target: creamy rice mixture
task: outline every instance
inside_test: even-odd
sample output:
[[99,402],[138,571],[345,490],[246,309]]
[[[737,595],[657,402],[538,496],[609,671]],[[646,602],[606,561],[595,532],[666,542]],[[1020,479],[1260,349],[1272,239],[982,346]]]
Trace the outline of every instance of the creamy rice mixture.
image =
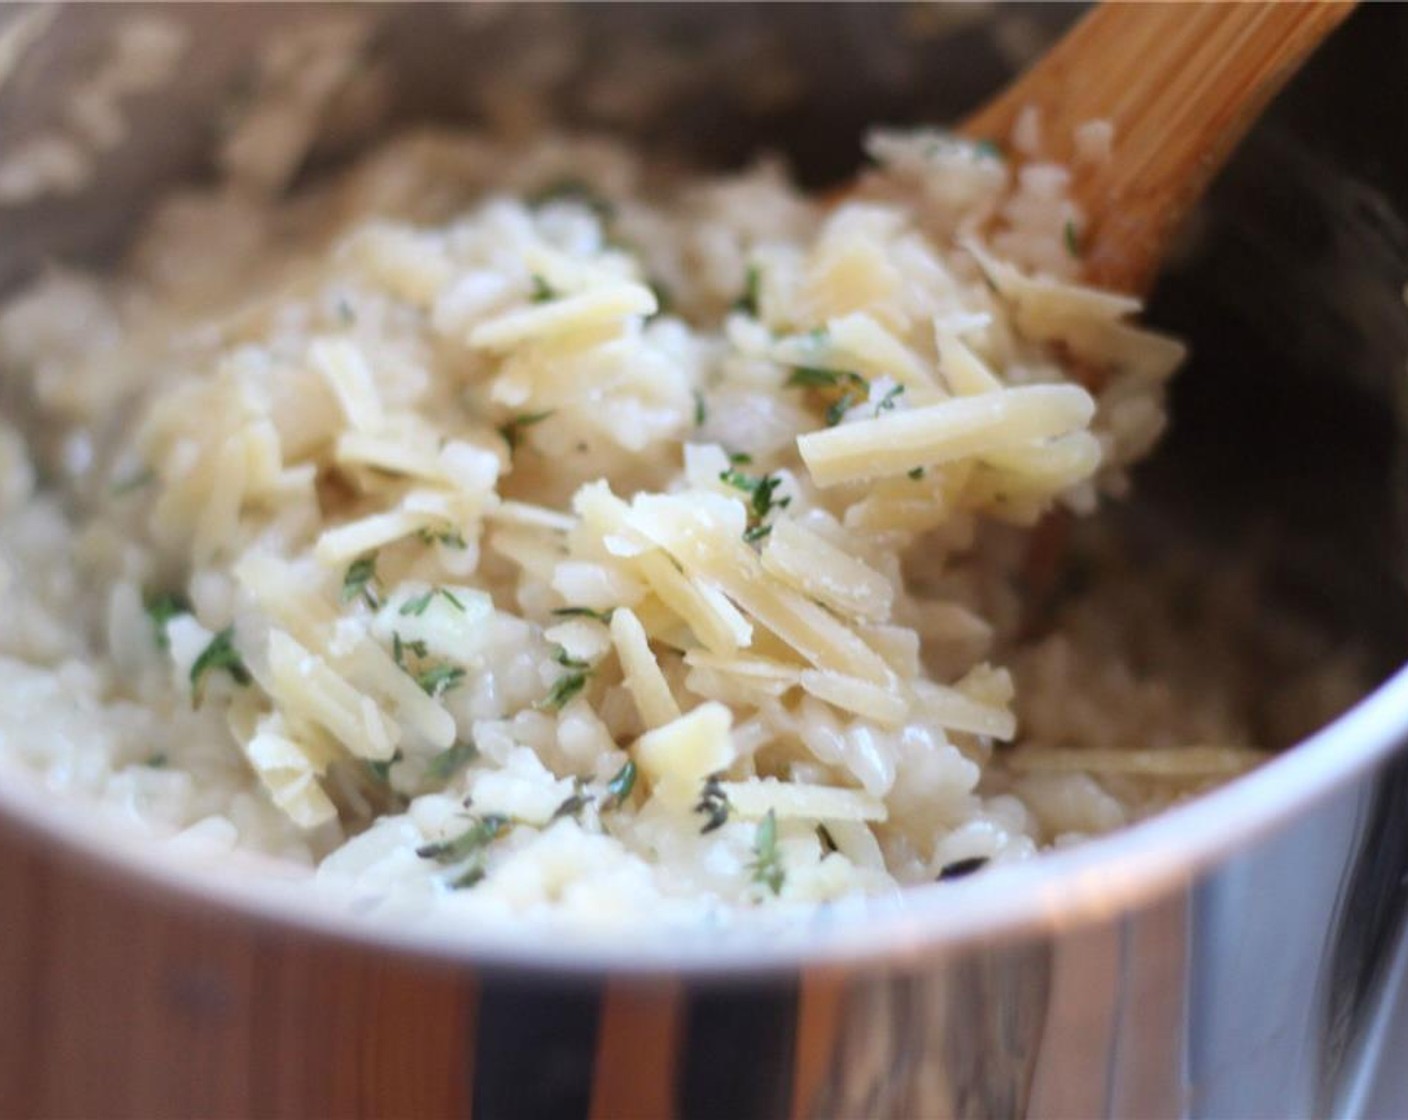
[[[1139,672],[1108,609],[1070,612],[1060,628],[1034,627],[1033,567],[1060,543],[1051,527],[1117,493],[1164,423],[1160,387],[1182,358],[1179,344],[1130,324],[1137,302],[1079,286],[1081,222],[1066,170],[933,132],[873,134],[875,169],[844,203],[807,198],[771,163],[727,179],[679,179],[600,141],[554,139],[513,151],[463,133],[403,135],[330,184],[273,202],[235,184],[183,193],[160,204],[116,278],[52,270],[0,311],[0,377],[27,411],[0,421],[0,750],[57,793],[81,795],[205,853],[247,848],[296,862],[369,901],[438,902],[473,915],[551,913],[590,923],[761,907],[802,909],[965,874],[1119,826],[1255,763],[1253,731],[1229,689]],[[1102,159],[1111,137],[1091,132],[1083,149]]]

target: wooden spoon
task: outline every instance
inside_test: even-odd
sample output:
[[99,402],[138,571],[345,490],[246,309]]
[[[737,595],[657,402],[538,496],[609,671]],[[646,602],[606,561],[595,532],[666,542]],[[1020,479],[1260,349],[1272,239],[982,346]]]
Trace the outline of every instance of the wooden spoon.
[[1088,219],[1081,241],[1087,282],[1138,295],[1147,291],[1179,225],[1270,100],[1328,34],[1353,10],[1353,3],[1217,3],[1101,4],[1085,16],[1050,52],[959,128],[969,138],[1007,139],[1020,112],[1029,105],[1038,109],[1044,159],[1071,164],[1074,128],[1088,121],[1106,119],[1115,126],[1113,158],[1077,172],[1071,186]]

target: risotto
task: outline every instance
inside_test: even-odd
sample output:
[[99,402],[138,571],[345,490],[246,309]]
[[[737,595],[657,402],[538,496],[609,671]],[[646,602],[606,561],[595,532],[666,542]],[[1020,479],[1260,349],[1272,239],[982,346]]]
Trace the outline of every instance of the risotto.
[[0,312],[0,373],[26,409],[0,425],[0,754],[40,774],[48,790],[95,800],[144,828],[210,854],[246,848],[303,865],[369,904],[430,904],[482,915],[550,914],[587,922],[814,906],[957,877],[1119,826],[1256,762],[1248,725],[1217,687],[1180,687],[1130,670],[1101,616],[1034,631],[1031,566],[1064,516],[1090,514],[1156,440],[1164,420],[1160,386],[1181,361],[1180,344],[1131,324],[1137,301],[1079,285],[1082,214],[1068,196],[1068,171],[935,132],[872,134],[873,171],[843,203],[809,199],[770,162],[728,179],[682,179],[601,141],[555,139],[514,150],[465,134],[407,134],[324,186],[274,200],[236,181],[164,200],[114,278],[51,270]]

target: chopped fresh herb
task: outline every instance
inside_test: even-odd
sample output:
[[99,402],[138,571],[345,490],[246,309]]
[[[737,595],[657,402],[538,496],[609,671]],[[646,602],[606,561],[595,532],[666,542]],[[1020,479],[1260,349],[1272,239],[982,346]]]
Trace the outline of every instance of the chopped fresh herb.
[[405,655],[408,652],[418,658],[425,658],[428,654],[428,648],[424,640],[403,641],[399,634],[393,632],[393,658],[397,666],[408,672],[410,671],[407,664]]
[[520,444],[523,430],[542,422],[550,417],[556,410],[546,410],[541,412],[521,414],[512,418],[498,429],[511,451],[516,450]]
[[614,207],[589,184],[579,178],[567,177],[550,184],[530,197],[530,204],[536,208],[552,202],[567,201],[578,201],[594,211],[600,220],[607,221],[614,215]]
[[765,886],[775,895],[779,895],[785,880],[785,873],[777,843],[777,822],[774,810],[770,809],[757,828],[754,846],[754,859],[749,866],[753,881]]
[[146,611],[152,622],[156,644],[163,651],[169,650],[170,646],[166,628],[170,620],[178,615],[191,613],[191,605],[185,597],[178,593],[161,593],[147,598],[145,605]]
[[743,294],[739,298],[733,305],[733,310],[747,314],[756,318],[759,313],[759,301],[761,276],[760,269],[755,265],[750,265],[747,269]]
[[154,769],[161,769],[166,768],[169,762],[168,756],[163,752],[156,752],[148,757],[142,764],[146,767]]
[[344,577],[342,592],[342,601],[348,603],[360,597],[373,611],[379,607],[379,600],[375,590],[380,583],[376,570],[377,552],[371,552],[355,561],[349,566]]
[[1004,153],[1000,144],[991,139],[984,138],[973,142],[973,149],[976,154],[990,158],[999,160],[1004,158]]
[[455,743],[432,758],[427,769],[427,776],[433,781],[446,784],[479,754],[474,742],[464,741]]
[[468,547],[465,539],[459,531],[454,529],[436,530],[423,528],[417,531],[417,538],[427,545],[437,543],[453,549],[462,550]]
[[706,822],[701,829],[701,834],[706,834],[724,826],[733,808],[721,786],[722,773],[716,773],[708,777],[703,784],[700,799],[693,808],[694,812],[706,816]]
[[857,402],[857,397],[852,391],[848,390],[828,406],[824,414],[827,427],[833,427],[838,425],[852,406]]
[[547,302],[555,299],[560,296],[541,275],[534,274],[531,278],[532,287],[531,294],[532,302],[537,303]]
[[443,663],[437,663],[419,670],[414,676],[417,685],[430,697],[437,698],[460,684],[466,675],[464,669]]
[[783,482],[780,475],[751,476],[731,467],[719,475],[720,480],[728,485],[749,495],[749,525],[744,534],[744,539],[751,543],[767,535],[771,529],[763,523],[774,511],[787,508],[791,503],[791,497],[776,498],[776,492]]
[[537,705],[540,711],[559,711],[584,689],[590,674],[588,670],[573,669],[557,679],[547,697]]
[[604,610],[597,610],[581,606],[571,606],[552,610],[551,614],[558,617],[583,617],[593,619],[604,624],[609,624],[613,613],[612,609]]
[[696,427],[701,427],[706,423],[708,414],[706,401],[703,395],[700,391],[696,390],[693,393],[695,405],[694,410],[694,423]]
[[602,801],[600,807],[602,812],[616,808],[625,803],[633,790],[637,774],[636,765],[632,759],[628,759],[607,784],[607,795]]
[[238,685],[246,686],[252,683],[252,677],[233,644],[234,630],[230,625],[215,635],[207,646],[196,659],[191,668],[189,678],[192,686],[194,703],[199,704],[203,697],[204,679],[209,672],[224,670]]
[[404,759],[402,751],[398,748],[389,758],[382,760],[363,760],[366,769],[371,777],[379,786],[390,786],[390,772],[393,766]]
[[965,877],[976,872],[985,866],[990,860],[986,857],[977,856],[958,860],[943,867],[937,877],[937,881],[948,881]]
[[156,480],[156,473],[149,467],[145,467],[128,478],[114,481],[111,485],[109,493],[113,496],[122,496],[148,486]]
[[444,866],[464,863],[466,867],[449,883],[454,890],[472,887],[483,879],[488,871],[485,865],[488,846],[507,831],[510,823],[509,818],[496,814],[487,814],[472,823],[463,833],[449,841],[427,844],[415,850],[420,858],[432,860]]
[[925,468],[922,466],[913,468],[907,472],[907,477],[913,480],[918,480],[924,477],[925,473]]
[[878,418],[881,413],[895,409],[897,398],[905,392],[905,385],[895,385],[884,395],[876,407],[875,414]]
[[817,835],[822,847],[824,854],[828,854],[838,852],[839,848],[835,840],[830,831],[825,824],[819,824],[816,829]]
[[336,311],[339,321],[345,326],[352,326],[356,321],[356,313],[350,301],[345,297],[338,297],[336,304]]
[[555,810],[550,819],[555,820],[567,817],[578,818],[585,807],[594,799],[594,795],[585,790],[585,785],[581,778],[575,779],[574,792],[561,803]]
[[406,600],[399,609],[398,614],[402,616],[413,616],[418,617],[424,614],[432,599],[438,595],[443,598],[461,613],[465,613],[465,608],[463,603],[460,599],[447,589],[437,586],[421,594]]
[[751,465],[753,460],[751,455],[743,452],[736,452],[728,454],[728,459],[731,464],[736,466],[741,465]]
[[1081,253],[1078,233],[1074,221],[1066,220],[1064,227],[1064,241],[1067,252],[1073,257],[1080,257]]
[[787,387],[816,388],[833,388],[845,386],[868,389],[868,381],[859,374],[848,371],[837,371],[812,367],[800,366],[794,368],[785,383]]
[[559,644],[555,646],[554,659],[559,665],[570,669],[581,670],[590,668],[590,663],[584,660],[574,658],[570,656],[565,648]]

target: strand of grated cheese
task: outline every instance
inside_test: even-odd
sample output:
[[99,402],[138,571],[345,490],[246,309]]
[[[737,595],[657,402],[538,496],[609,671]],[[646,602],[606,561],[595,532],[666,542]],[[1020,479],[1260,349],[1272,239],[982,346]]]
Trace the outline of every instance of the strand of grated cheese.
[[800,435],[796,444],[817,485],[824,488],[846,483],[903,475],[909,471],[1068,434],[1088,425],[1096,408],[1089,393],[1075,385],[1037,385],[960,398]]

